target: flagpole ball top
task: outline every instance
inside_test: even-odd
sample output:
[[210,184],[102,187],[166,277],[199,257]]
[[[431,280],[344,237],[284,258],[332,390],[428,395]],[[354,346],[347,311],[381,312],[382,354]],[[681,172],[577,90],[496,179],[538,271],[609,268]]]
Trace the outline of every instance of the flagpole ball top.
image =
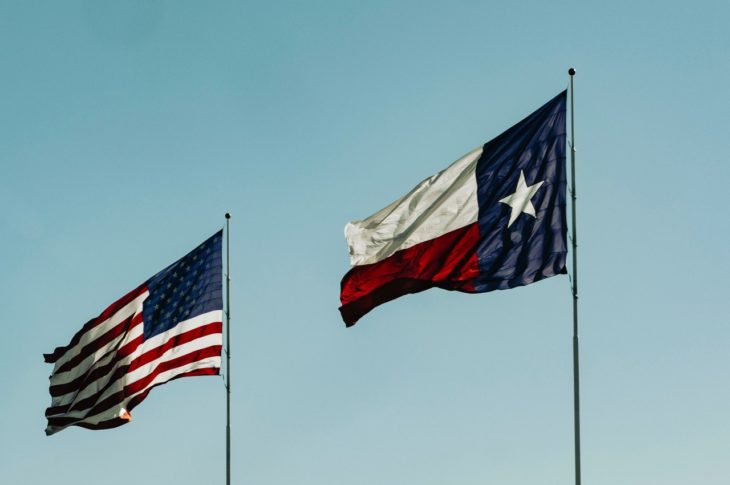
[[569,68],[568,72],[570,76],[574,76],[576,74],[576,70],[575,69],[571,67],[572,68]]
[[226,219],[230,219],[231,218],[231,214],[227,212],[226,214],[225,212],[225,217]]

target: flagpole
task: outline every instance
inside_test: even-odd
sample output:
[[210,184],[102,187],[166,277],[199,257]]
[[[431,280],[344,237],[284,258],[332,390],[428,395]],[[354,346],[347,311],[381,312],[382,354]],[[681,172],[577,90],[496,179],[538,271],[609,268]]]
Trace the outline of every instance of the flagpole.
[[231,370],[230,361],[230,267],[230,223],[231,213],[225,213],[226,225],[226,387],[226,474],[226,485],[230,485],[230,415],[230,396],[231,392],[230,385],[230,374]]
[[572,281],[573,311],[573,373],[574,405],[574,435],[575,457],[575,485],[581,485],[580,435],[580,413],[579,390],[579,351],[578,328],[578,285],[577,252],[576,207],[576,170],[575,161],[576,157],[574,111],[574,87],[573,83],[576,72],[575,68],[570,68],[568,72],[570,77],[571,134],[571,181],[572,233],[572,264],[573,268]]

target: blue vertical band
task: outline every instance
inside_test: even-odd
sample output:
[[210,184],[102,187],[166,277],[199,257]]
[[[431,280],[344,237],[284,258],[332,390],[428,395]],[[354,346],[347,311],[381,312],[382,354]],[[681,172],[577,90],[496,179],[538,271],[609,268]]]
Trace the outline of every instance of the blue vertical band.
[[[533,113],[485,145],[476,169],[478,191],[480,240],[477,251],[480,273],[474,288],[476,292],[505,289],[528,284],[552,276],[565,273],[567,248],[565,143],[566,139],[566,90]],[[534,207],[536,217],[522,212],[508,228],[512,207],[499,201],[516,191],[522,173],[528,186],[543,182],[530,201]]]

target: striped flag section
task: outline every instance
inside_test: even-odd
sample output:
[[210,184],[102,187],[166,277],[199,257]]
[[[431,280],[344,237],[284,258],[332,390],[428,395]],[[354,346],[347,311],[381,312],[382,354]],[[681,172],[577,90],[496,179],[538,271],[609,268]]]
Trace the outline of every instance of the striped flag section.
[[341,315],[348,327],[376,306],[404,295],[435,287],[470,293],[477,293],[525,285],[565,272],[567,222],[565,215],[565,118],[566,95],[564,91],[524,119],[494,139],[467,154],[442,171],[424,180],[407,194],[366,219],[348,223],[345,232],[352,267],[341,282]]
[[68,344],[43,357],[55,366],[50,381],[51,406],[46,409],[47,425],[46,434],[51,435],[71,425],[91,429],[107,429],[125,424],[131,420],[131,410],[146,398],[152,388],[177,378],[200,375],[219,375],[221,363],[222,335],[222,231],[219,231],[191,252],[109,306],[97,317],[87,322]]

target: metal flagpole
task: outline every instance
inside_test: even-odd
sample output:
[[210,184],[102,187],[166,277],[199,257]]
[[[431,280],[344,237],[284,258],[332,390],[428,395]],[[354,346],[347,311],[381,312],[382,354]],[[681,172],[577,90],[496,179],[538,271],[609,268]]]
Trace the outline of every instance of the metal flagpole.
[[576,207],[576,191],[575,160],[576,156],[574,112],[574,87],[573,83],[576,70],[571,67],[568,72],[570,77],[571,132],[571,188],[570,192],[572,204],[572,264],[573,268],[572,281],[573,309],[573,341],[574,407],[574,435],[575,457],[575,485],[581,485],[580,437],[580,414],[579,391],[579,351],[578,328],[578,285],[577,252]]
[[230,320],[231,316],[230,311],[230,224],[231,213],[225,213],[226,225],[226,387],[226,474],[226,485],[230,485],[230,405],[230,374],[231,370],[230,361]]

